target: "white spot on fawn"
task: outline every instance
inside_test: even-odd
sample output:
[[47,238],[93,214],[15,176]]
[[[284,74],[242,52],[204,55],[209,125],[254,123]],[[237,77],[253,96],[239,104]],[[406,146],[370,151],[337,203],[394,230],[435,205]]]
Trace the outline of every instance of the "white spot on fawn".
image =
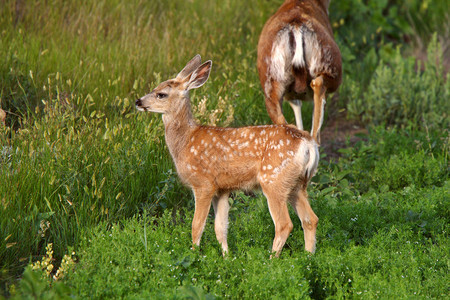
[[238,146],[239,151],[240,150],[246,147],[248,147],[249,143],[248,141],[244,143],[243,143],[239,145]]

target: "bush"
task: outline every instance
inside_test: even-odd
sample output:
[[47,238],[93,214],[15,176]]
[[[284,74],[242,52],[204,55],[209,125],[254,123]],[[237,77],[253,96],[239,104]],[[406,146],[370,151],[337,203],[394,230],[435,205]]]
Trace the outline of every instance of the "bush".
[[401,127],[408,126],[423,130],[427,127],[436,129],[441,128],[448,128],[449,124],[448,111],[450,111],[450,78],[444,75],[442,51],[435,36],[428,48],[428,59],[423,65],[413,58],[403,58],[398,47],[391,55],[387,55],[386,49],[381,61],[377,67],[368,87],[358,85],[356,81],[350,82],[351,89],[347,105],[349,117],[360,117],[364,123],[375,124],[395,125]]
[[366,193],[371,189],[375,192],[395,191],[411,186],[421,188],[429,186],[442,186],[448,179],[449,174],[448,163],[448,155],[450,135],[448,131],[429,133],[416,131],[408,129],[386,129],[382,127],[371,128],[366,142],[362,141],[351,147],[339,150],[343,155],[337,164],[328,166],[335,173],[336,177],[330,176],[327,172],[323,172],[313,180],[321,185],[325,192],[329,192],[330,186],[351,184],[354,192],[359,194]]

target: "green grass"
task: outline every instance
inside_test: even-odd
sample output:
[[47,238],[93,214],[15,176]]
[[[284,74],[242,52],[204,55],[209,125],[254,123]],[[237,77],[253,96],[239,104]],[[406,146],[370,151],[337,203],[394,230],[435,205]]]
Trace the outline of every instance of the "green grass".
[[[373,127],[362,142],[341,149],[342,159],[330,164],[323,159],[310,191],[313,207],[320,219],[317,254],[311,257],[303,251],[303,236],[298,219],[293,217],[295,227],[280,260],[268,260],[273,231],[273,225],[263,197],[259,193],[254,200],[240,193],[234,197],[229,238],[231,255],[223,260],[209,220],[200,251],[190,251],[190,222],[193,211],[193,198],[189,190],[180,184],[164,142],[164,133],[160,116],[135,113],[134,99],[145,94],[158,83],[176,74],[185,63],[197,53],[214,62],[209,82],[192,95],[193,107],[197,108],[206,96],[206,108],[196,110],[195,116],[203,122],[238,126],[270,123],[256,71],[256,47],[261,27],[282,1],[222,1],[218,4],[205,1],[95,1],[2,1],[0,13],[0,106],[8,112],[6,127],[0,125],[0,295],[59,297],[66,295],[86,296],[90,290],[96,297],[117,296],[140,298],[149,296],[182,298],[193,293],[200,297],[270,297],[301,296],[317,298],[334,297],[388,297],[441,296],[449,293],[445,280],[448,269],[448,116],[449,79],[443,75],[445,71],[434,58],[445,59],[445,49],[439,49],[437,40],[444,46],[445,27],[434,26],[448,19],[439,7],[428,3],[424,17],[433,21],[428,29],[417,31],[419,2],[382,1],[370,3],[331,1],[330,14],[337,41],[343,53],[344,77],[341,89],[334,97],[338,109],[347,111],[350,117],[361,122],[389,125],[393,128]],[[48,243],[53,243],[55,267],[70,249],[75,249],[79,262],[62,282],[53,282],[30,271],[23,272],[25,265],[41,258]],[[415,58],[403,56],[414,51],[415,44],[403,44],[403,30],[414,40],[431,41],[427,63],[417,70]],[[304,123],[311,124],[311,104],[304,108]],[[293,122],[293,113],[285,103],[286,118]]]
[[[193,292],[201,296],[210,295],[219,298],[326,298],[330,297],[399,298],[424,297],[439,298],[448,296],[448,212],[450,203],[448,171],[445,167],[442,175],[446,180],[437,179],[424,185],[419,177],[402,186],[381,185],[370,178],[377,177],[377,165],[384,165],[389,158],[374,162],[373,172],[366,171],[366,176],[360,176],[360,163],[374,159],[374,155],[393,151],[390,139],[397,135],[403,146],[412,139],[401,133],[379,129],[369,135],[369,141],[347,149],[343,158],[337,163],[324,164],[310,190],[313,208],[320,219],[317,235],[317,251],[313,256],[304,251],[303,233],[300,222],[293,211],[289,212],[295,226],[279,259],[269,259],[274,230],[265,199],[259,192],[254,199],[241,193],[234,195],[228,235],[230,255],[223,259],[220,246],[215,237],[212,212],[207,223],[200,249],[192,250],[190,231],[193,211],[183,209],[174,214],[168,211],[159,217],[154,217],[145,212],[110,225],[104,222],[83,236],[77,252],[79,262],[63,281],[66,294],[82,298],[183,298]],[[439,143],[434,151],[425,150],[427,160],[447,165],[448,144]],[[406,158],[415,158],[415,152],[396,144]],[[388,163],[384,170],[394,172],[397,167]],[[425,142],[426,136],[414,136],[418,141]],[[411,162],[405,159],[400,165],[408,166]],[[425,165],[426,161],[422,160],[418,164]],[[369,188],[360,188],[367,183]]]
[[[260,122],[268,120],[260,99],[260,89],[256,72],[256,48],[258,35],[266,19],[273,9],[267,2],[242,3],[238,1],[222,1],[220,5],[179,0],[165,4],[157,2],[128,1],[124,3],[119,1],[71,2],[56,1],[47,6],[42,2],[25,1],[17,10],[13,1],[5,3],[0,22],[2,30],[2,44],[0,54],[5,60],[0,70],[2,105],[13,112],[25,113],[28,106],[34,108],[48,93],[41,88],[51,89],[46,78],[54,79],[58,71],[60,76],[59,93],[91,95],[94,100],[93,106],[99,109],[116,105],[116,97],[133,99],[146,92],[162,79],[175,75],[188,60],[199,52],[205,59],[212,59],[214,63],[212,76],[209,82],[211,98],[228,95],[230,101],[240,102],[237,115],[246,118],[242,122]],[[252,111],[251,116],[242,111]]]

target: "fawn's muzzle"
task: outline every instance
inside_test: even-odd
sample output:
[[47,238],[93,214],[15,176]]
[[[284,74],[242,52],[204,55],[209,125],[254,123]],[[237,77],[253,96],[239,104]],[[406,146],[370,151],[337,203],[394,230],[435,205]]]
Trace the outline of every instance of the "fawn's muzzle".
[[136,106],[141,106],[142,104],[142,102],[140,98],[136,100],[135,103]]

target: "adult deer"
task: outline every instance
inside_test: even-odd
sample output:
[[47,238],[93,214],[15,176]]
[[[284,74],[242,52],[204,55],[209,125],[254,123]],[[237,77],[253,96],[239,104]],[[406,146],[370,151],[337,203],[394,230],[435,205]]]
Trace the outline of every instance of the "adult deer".
[[209,77],[212,61],[201,64],[201,58],[197,54],[175,78],[161,83],[149,94],[135,101],[138,110],[161,113],[165,129],[165,140],[181,180],[193,190],[195,198],[195,210],[192,226],[193,245],[199,246],[207,217],[212,202],[215,214],[215,232],[224,254],[228,251],[227,236],[229,205],[228,198],[231,191],[241,189],[251,189],[260,186],[267,199],[269,208],[275,227],[275,234],[272,251],[279,255],[293,227],[288,211],[287,202],[291,204],[301,221],[304,231],[305,247],[308,252],[315,252],[315,236],[318,219],[311,208],[308,201],[307,188],[309,181],[316,171],[319,158],[318,146],[308,133],[286,125],[272,125],[235,128],[225,128],[197,125],[193,118],[190,106],[189,91],[203,85]]
[[328,8],[330,0],[286,0],[272,17],[268,20],[263,29],[259,38],[257,64],[260,80],[265,96],[265,103],[269,116],[275,124],[286,124],[286,120],[283,115],[281,105],[284,97],[290,104],[295,114],[296,124],[299,129],[303,131],[303,124],[301,114],[302,100],[314,100],[314,108],[311,135],[316,141],[320,142],[320,131],[323,121],[326,93],[334,92],[339,86],[341,82],[342,68],[341,55],[338,47],[334,40],[331,26],[328,17]]

